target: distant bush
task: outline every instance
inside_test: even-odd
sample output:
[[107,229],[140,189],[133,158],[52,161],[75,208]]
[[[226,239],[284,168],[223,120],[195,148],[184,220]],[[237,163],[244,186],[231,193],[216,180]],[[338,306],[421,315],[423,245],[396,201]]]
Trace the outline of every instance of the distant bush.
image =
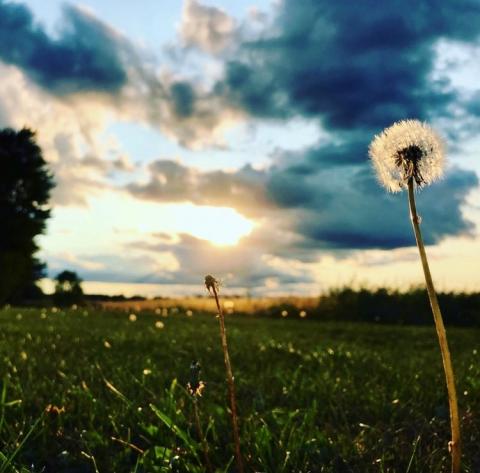
[[[399,324],[427,325],[432,323],[432,317],[427,294],[425,289],[415,287],[406,292],[381,288],[375,290],[363,288],[357,290],[346,287],[333,290],[320,298],[317,306],[311,315],[329,320],[341,320]],[[451,325],[466,326],[480,325],[480,293],[451,293],[439,293],[438,297],[446,323]]]

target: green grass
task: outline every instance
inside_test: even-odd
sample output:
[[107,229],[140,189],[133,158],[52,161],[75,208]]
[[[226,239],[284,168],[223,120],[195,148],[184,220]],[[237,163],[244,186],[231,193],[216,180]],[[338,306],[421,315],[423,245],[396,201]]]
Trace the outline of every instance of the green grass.
[[[226,387],[217,320],[213,316],[197,314],[190,318],[181,313],[163,319],[150,313],[138,314],[137,322],[130,322],[127,314],[80,310],[42,314],[40,310],[11,309],[0,311],[0,449],[0,472],[18,471],[25,472],[202,472],[203,455],[195,430],[192,402],[185,390],[191,360],[199,360],[203,366],[202,378],[207,385],[199,404],[203,427],[208,439],[212,461],[218,471],[233,471],[230,421],[226,407]],[[240,410],[242,448],[249,471],[280,472],[448,472],[450,461],[446,445],[449,439],[448,405],[439,351],[434,328],[402,327],[361,324],[336,324],[305,320],[273,319],[227,316],[227,328]],[[451,328],[448,333],[457,376],[463,429],[465,472],[480,472],[480,330]],[[164,321],[164,329],[154,327],[157,320]]]

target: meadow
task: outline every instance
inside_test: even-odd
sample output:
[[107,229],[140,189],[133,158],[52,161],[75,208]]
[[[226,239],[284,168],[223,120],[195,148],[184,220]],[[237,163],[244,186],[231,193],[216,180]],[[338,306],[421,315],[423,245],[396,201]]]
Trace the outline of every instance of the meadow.
[[[170,307],[163,310],[122,311],[79,307],[71,310],[10,308],[0,310],[0,443],[1,447],[0,472],[92,472],[205,472],[201,443],[194,424],[193,401],[186,389],[191,361],[199,360],[206,387],[198,403],[201,422],[209,445],[211,461],[218,472],[233,471],[233,448],[227,406],[223,357],[219,341],[218,321],[213,314]],[[263,317],[235,313],[227,316],[229,347],[235,376],[243,453],[248,471],[271,472],[449,472],[450,460],[446,445],[450,437],[448,404],[437,339],[433,325],[421,327],[313,320],[307,316],[301,319],[291,311],[287,316]],[[464,472],[480,472],[480,329],[451,327],[448,332],[457,378],[463,432]]]

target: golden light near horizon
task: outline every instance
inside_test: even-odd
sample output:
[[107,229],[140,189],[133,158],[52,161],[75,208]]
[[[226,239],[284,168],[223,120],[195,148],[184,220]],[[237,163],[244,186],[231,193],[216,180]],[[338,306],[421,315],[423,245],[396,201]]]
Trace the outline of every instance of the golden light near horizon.
[[155,243],[155,235],[160,234],[175,236],[186,234],[207,241],[216,246],[224,247],[237,245],[241,238],[250,234],[255,226],[254,222],[248,219],[233,208],[195,205],[191,203],[160,204],[147,201],[140,201],[122,193],[112,193],[91,197],[85,207],[55,209],[55,219],[49,228],[50,238],[43,243],[44,252],[55,255],[77,252],[81,252],[86,261],[92,240],[106,254],[113,250],[120,251],[126,246],[143,240]]
[[234,209],[227,207],[199,206],[191,204],[176,204],[178,214],[176,220],[178,231],[190,234],[195,237],[206,240],[217,246],[232,246],[238,244],[241,238],[250,234],[253,229],[255,224]]

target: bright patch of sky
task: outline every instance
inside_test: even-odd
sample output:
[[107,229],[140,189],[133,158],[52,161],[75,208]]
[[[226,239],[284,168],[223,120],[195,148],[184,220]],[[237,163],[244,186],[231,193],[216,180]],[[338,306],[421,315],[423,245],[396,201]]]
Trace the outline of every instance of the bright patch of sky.
[[121,152],[126,153],[135,164],[145,164],[158,159],[166,159],[179,160],[183,163],[203,170],[224,169],[237,169],[246,164],[253,164],[257,167],[263,167],[269,163],[269,157],[277,147],[286,150],[298,150],[315,143],[322,135],[316,123],[308,122],[304,120],[296,119],[286,124],[264,123],[239,124],[225,133],[225,139],[226,147],[192,150],[187,149],[167,138],[152,127],[140,123],[120,121],[114,122],[107,126],[104,134],[104,138],[112,137],[117,142]]

